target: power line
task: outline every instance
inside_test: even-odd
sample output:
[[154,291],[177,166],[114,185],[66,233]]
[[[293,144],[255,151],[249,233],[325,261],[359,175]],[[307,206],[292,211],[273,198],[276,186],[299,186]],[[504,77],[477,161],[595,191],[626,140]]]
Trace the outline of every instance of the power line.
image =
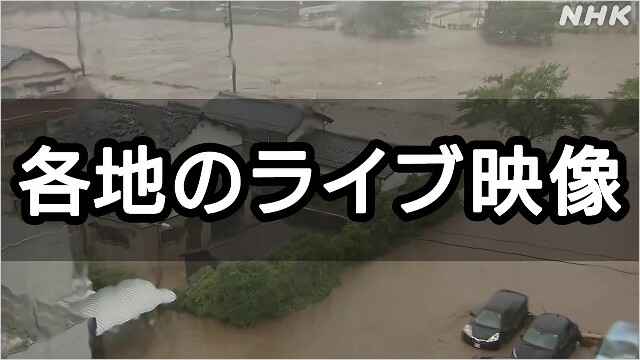
[[616,268],[603,265],[580,263],[571,261],[567,261],[549,258],[514,252],[505,251],[481,247],[449,243],[444,241],[422,238],[420,237],[415,239],[417,240],[427,242],[437,243],[443,245],[455,247],[465,248],[475,250],[480,250],[492,252],[507,255],[513,255],[520,256],[536,260],[557,262],[567,264],[581,266],[593,267],[597,267],[606,269],[625,274],[637,276],[639,274],[636,272],[621,270]]

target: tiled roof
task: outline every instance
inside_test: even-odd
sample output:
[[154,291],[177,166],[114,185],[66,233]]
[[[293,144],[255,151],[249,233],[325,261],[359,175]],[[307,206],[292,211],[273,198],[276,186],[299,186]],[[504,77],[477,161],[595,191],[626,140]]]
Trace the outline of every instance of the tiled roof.
[[[358,155],[362,153],[369,143],[368,140],[322,131],[316,131],[311,134],[299,140],[311,144],[315,152],[315,159],[318,164],[330,167],[336,169],[343,167],[355,159]],[[377,178],[385,179],[394,173],[388,165],[378,174]]]
[[304,115],[302,111],[294,106],[264,99],[250,99],[227,93],[221,93],[203,106],[201,110],[204,115],[211,120],[218,121],[248,129],[264,129],[289,135],[303,120]]
[[26,54],[31,53],[32,50],[18,47],[9,46],[1,45],[1,66],[3,69],[16,60],[20,58]]
[[149,136],[158,148],[168,150],[187,137],[200,121],[198,114],[181,111],[174,111],[161,107],[108,99],[92,100],[87,108],[80,113],[66,118],[62,127],[54,136],[58,141],[65,142],[79,143],[85,146],[91,152],[98,140],[104,138],[110,138],[119,141],[127,141],[139,136]]

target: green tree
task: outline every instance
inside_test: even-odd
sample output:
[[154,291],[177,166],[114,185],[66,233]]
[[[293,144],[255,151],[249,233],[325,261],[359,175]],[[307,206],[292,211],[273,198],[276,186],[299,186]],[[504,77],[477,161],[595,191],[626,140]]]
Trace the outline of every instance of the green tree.
[[632,135],[638,133],[639,121],[639,109],[638,105],[639,91],[639,77],[626,79],[622,84],[618,84],[618,88],[610,93],[613,97],[614,105],[612,110],[605,115],[603,120],[598,127],[601,130],[608,130],[618,132],[626,132],[619,137],[624,138]]
[[559,14],[552,4],[544,1],[529,2],[511,1],[494,1],[489,3],[489,6],[485,13],[485,18],[482,27],[482,37],[489,42],[502,44],[517,43],[542,44],[551,45],[552,37]]
[[345,5],[347,14],[346,20],[340,29],[344,33],[348,35],[369,35],[383,37],[390,37],[411,35],[417,25],[418,19],[418,12],[415,3],[409,2],[399,2],[395,1],[381,2],[370,2],[354,3],[351,5]]
[[556,63],[547,64],[543,62],[539,67],[532,71],[525,68],[514,71],[510,76],[493,75],[486,78],[483,85],[465,92],[460,92],[467,97],[457,108],[464,113],[453,123],[471,127],[488,123],[495,123],[502,135],[510,135],[514,132],[531,140],[546,139],[556,131],[569,128],[573,131],[574,135],[581,135],[588,124],[586,119],[587,115],[595,115],[599,113],[585,95],[576,95],[569,97],[563,96],[560,91],[568,76],[568,68],[562,68]]
[[212,316],[220,320],[242,327],[251,325],[265,318],[276,318],[282,310],[280,300],[280,292],[278,288],[277,272],[269,263],[257,261],[237,261],[216,270],[206,267],[202,269],[193,277],[185,294],[186,298],[180,299],[180,305],[200,316]]

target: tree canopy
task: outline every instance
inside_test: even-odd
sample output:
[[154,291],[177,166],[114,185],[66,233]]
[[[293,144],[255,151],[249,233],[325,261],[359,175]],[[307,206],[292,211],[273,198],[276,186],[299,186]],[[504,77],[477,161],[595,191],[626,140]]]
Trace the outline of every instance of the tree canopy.
[[416,4],[411,2],[395,1],[379,2],[375,1],[349,4],[345,5],[345,10],[347,14],[345,22],[340,28],[342,32],[348,35],[369,35],[383,37],[387,37],[404,36],[412,34],[417,25],[418,19]]
[[457,106],[463,113],[454,124],[462,124],[466,127],[473,127],[481,124],[492,123],[496,124],[501,134],[508,135],[514,132],[531,140],[547,139],[556,131],[568,128],[572,129],[574,135],[581,135],[587,126],[586,115],[598,113],[586,96],[580,95],[565,97],[560,92],[563,85],[568,78],[568,70],[555,63],[543,63],[533,71],[523,67],[508,76],[500,75],[492,75],[484,79],[484,84],[471,90],[460,93],[467,98]]
[[485,13],[485,18],[482,27],[482,35],[484,39],[490,42],[503,44],[516,43],[543,44],[551,45],[552,37],[555,27],[555,22],[559,19],[559,14],[553,5],[548,2],[540,1],[535,2],[505,1],[494,1],[489,3],[489,7]]
[[623,138],[638,133],[639,121],[639,108],[638,104],[639,92],[639,77],[626,79],[622,84],[619,84],[616,90],[610,92],[614,100],[614,105],[612,110],[606,114],[603,120],[599,125],[600,130],[622,131],[627,133],[620,134]]

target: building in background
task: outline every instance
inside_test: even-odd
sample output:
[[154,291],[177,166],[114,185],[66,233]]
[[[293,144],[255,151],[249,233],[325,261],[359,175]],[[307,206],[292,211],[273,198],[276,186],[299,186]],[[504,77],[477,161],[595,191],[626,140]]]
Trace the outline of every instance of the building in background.
[[29,98],[40,98],[69,92],[75,88],[78,80],[76,75],[78,70],[71,68],[57,59],[45,56],[26,48],[2,45],[1,50],[2,78],[2,100]]

